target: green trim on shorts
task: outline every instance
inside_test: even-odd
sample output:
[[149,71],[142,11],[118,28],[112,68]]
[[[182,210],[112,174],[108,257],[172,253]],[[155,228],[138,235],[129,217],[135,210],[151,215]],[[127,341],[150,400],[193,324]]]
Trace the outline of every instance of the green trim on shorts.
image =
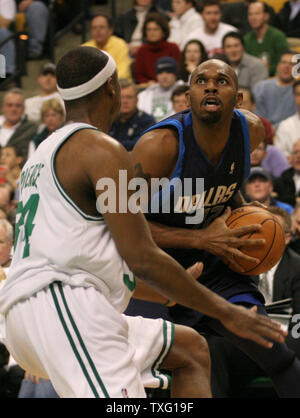
[[[164,340],[162,349],[153,365],[151,369],[152,374],[155,378],[159,379],[160,383],[159,388],[163,388],[164,384],[164,380],[163,379],[160,375],[159,369],[162,363],[168,355],[172,347],[174,340],[174,335],[175,327],[173,323],[164,320],[163,323],[163,340]],[[171,326],[171,338],[169,346],[167,350],[168,338],[168,334],[167,332],[168,328],[168,324],[172,325]],[[160,373],[167,377],[168,383],[168,387],[170,386],[171,382],[171,378],[168,374],[162,373]]]
[[59,305],[58,299],[54,289],[54,284],[57,284],[61,297],[69,319],[83,351],[90,366],[97,381],[100,386],[103,393],[106,398],[110,398],[110,397],[102,381],[90,356],[83,341],[81,336],[70,311],[65,298],[63,291],[62,284],[58,282],[50,284],[50,290],[60,319],[65,332],[70,343],[74,353],[87,380],[90,387],[96,398],[101,398],[96,388],[93,383],[88,371],[77,349],[74,341],[69,330],[66,322],[63,316],[63,313]]

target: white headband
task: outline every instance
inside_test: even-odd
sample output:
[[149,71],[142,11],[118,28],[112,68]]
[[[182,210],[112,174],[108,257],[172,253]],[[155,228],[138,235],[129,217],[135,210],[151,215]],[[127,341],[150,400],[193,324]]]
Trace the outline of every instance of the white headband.
[[104,51],[101,52],[108,56],[108,61],[104,68],[90,80],[78,86],[62,89],[57,84],[57,89],[60,94],[64,100],[72,100],[80,98],[85,96],[91,93],[101,87],[108,79],[108,78],[112,76],[116,69],[116,64],[113,58],[109,54]]

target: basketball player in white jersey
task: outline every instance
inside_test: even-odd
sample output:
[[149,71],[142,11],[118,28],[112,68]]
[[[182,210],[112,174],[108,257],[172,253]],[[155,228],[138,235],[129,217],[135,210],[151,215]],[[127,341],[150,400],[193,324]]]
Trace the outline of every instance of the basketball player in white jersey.
[[[172,397],[210,396],[209,379],[209,358],[205,341],[191,329],[160,320],[128,318],[122,314],[135,287],[135,275],[143,280],[166,298],[219,319],[226,328],[240,336],[251,339],[266,347],[272,347],[272,341],[282,342],[286,334],[279,325],[256,313],[256,309],[248,310],[231,304],[199,284],[175,261],[154,244],[143,213],[99,213],[96,207],[96,198],[103,192],[96,189],[98,180],[105,177],[113,179],[118,191],[119,183],[119,170],[127,170],[128,182],[133,176],[133,169],[129,155],[121,145],[107,135],[110,125],[118,115],[120,106],[120,90],[114,61],[110,56],[94,48],[80,47],[68,52],[57,65],[57,83],[66,106],[67,123],[43,142],[23,168],[20,181],[20,202],[17,213],[14,257],[6,282],[0,293],[0,312],[5,315],[5,341],[11,353],[20,366],[31,374],[50,379],[59,397],[145,397],[144,385],[152,385],[151,379],[165,387],[166,383],[159,373],[159,367],[172,371]],[[245,227],[244,233],[252,231],[253,227]]]

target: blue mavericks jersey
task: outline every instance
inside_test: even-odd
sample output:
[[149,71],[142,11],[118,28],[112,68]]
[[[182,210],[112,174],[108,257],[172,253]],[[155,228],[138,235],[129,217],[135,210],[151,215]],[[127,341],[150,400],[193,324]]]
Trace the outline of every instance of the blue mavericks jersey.
[[[187,235],[190,228],[203,228],[209,225],[216,217],[220,216],[231,202],[232,198],[241,187],[244,181],[248,177],[250,168],[250,141],[248,123],[243,114],[236,109],[233,114],[230,135],[217,167],[213,166],[194,137],[191,111],[187,110],[176,114],[160,122],[147,130],[171,128],[177,130],[179,141],[179,153],[177,163],[170,182],[175,184],[170,193],[164,193],[164,188],[152,198],[151,213],[147,213],[147,219],[151,221],[174,227],[187,228]],[[204,261],[204,271],[199,280],[203,284],[228,299],[239,302],[237,295],[249,295],[241,297],[242,301],[255,302],[259,300],[263,303],[263,298],[257,290],[257,278],[241,275],[230,270],[223,264],[219,258],[205,251],[180,249],[164,249],[186,268],[198,261]],[[187,223],[187,218],[192,216],[202,207],[202,218],[196,223]],[[162,213],[166,199],[170,200],[169,213]],[[184,186],[184,179],[190,179],[191,185],[187,194]],[[204,179],[203,190],[199,190],[196,179]],[[181,189],[176,186],[176,179],[180,179]],[[255,295],[254,299],[249,294]],[[152,205],[156,200],[156,206]]]
[[[187,228],[202,228],[206,226],[223,213],[226,206],[230,204],[231,199],[240,188],[244,180],[249,175],[250,161],[250,146],[248,124],[242,113],[234,111],[229,138],[218,166],[214,167],[201,149],[193,134],[191,111],[183,111],[155,125],[147,130],[171,127],[177,129],[179,140],[179,154],[176,166],[171,178],[171,183],[175,183],[172,189],[178,191],[175,180],[180,179],[181,188],[180,193],[170,193],[162,191],[153,198],[159,202],[159,213],[154,213],[152,204],[152,213],[148,214],[148,219],[168,225]],[[203,220],[196,223],[187,223],[187,217],[191,218],[200,207],[204,207]],[[163,213],[163,201],[170,198],[170,213]],[[197,187],[197,179],[204,179],[204,190],[199,191],[199,183]],[[190,178],[190,183],[186,180]]]

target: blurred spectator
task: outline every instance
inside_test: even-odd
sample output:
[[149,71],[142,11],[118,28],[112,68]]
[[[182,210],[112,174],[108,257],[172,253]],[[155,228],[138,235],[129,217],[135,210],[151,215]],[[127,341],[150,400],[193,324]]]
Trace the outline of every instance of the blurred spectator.
[[[239,90],[243,95],[243,101],[241,106],[240,107],[244,109],[248,110],[251,112],[255,112],[255,99],[251,89],[243,88],[239,88]],[[265,130],[265,137],[267,144],[273,144],[273,138],[275,133],[275,129],[271,122],[267,119],[259,115],[258,115],[262,122],[264,126]]]
[[180,47],[181,51],[186,43],[186,39],[192,31],[196,30],[203,25],[203,20],[201,15],[197,9],[195,0],[172,0],[172,6],[174,13],[174,15],[169,24],[170,26],[170,35],[167,41],[176,43]]
[[39,95],[35,96],[25,99],[25,112],[29,120],[37,123],[41,123],[41,108],[43,103],[48,100],[54,98],[58,99],[64,108],[63,100],[60,95],[57,91],[56,82],[56,68],[55,64],[51,63],[45,63],[41,68],[40,73],[37,79],[37,83],[40,89]]
[[18,148],[14,146],[6,146],[1,149],[1,154],[0,161],[1,165],[6,166],[5,175],[5,180],[12,188],[15,192],[18,188],[19,184],[19,180],[22,168],[23,160],[23,156]]
[[293,83],[293,90],[294,100],[297,108],[297,112],[295,114],[284,120],[279,124],[274,140],[274,144],[288,157],[291,153],[293,144],[300,138],[300,80],[298,80]]
[[276,199],[272,196],[273,190],[273,180],[271,175],[265,170],[261,167],[252,167],[249,175],[245,182],[244,188],[245,192],[245,197],[249,202],[253,201],[257,201],[266,206],[276,206],[284,209],[287,213],[291,214],[293,210],[292,206],[286,203],[280,201]]
[[274,185],[274,189],[277,194],[278,198],[282,201],[288,203],[293,206],[298,202],[300,202],[300,140],[297,140],[294,144],[292,149],[292,153],[290,159],[291,167],[283,172],[281,176],[275,181]]
[[8,215],[8,220],[14,223],[15,213],[15,206],[16,202],[14,200],[14,194],[15,194],[13,189],[9,184],[5,182],[1,182],[0,185],[0,206]]
[[[16,7],[15,0],[0,0],[0,43],[4,41],[8,37],[13,33],[9,30],[11,24],[14,20],[16,12]],[[0,48],[0,53],[5,56],[6,62],[6,66],[5,71],[7,76],[14,72],[16,68],[16,54],[14,40],[11,40],[6,43]],[[3,71],[0,72],[3,73]]]
[[41,108],[41,119],[43,123],[44,127],[42,131],[34,136],[32,140],[36,149],[41,142],[42,142],[52,133],[62,125],[65,119],[65,115],[64,108],[59,100],[53,98],[44,102]]
[[202,42],[196,39],[187,42],[181,54],[179,64],[179,79],[183,80],[184,82],[188,82],[191,74],[200,63],[204,61],[208,58],[206,50]]
[[150,13],[157,12],[162,12],[155,4],[155,0],[133,0],[133,8],[119,15],[116,19],[114,26],[114,34],[119,37],[124,39],[128,44],[131,56],[135,56],[137,50],[142,44],[144,40],[143,37],[143,27],[146,16]]
[[[240,1],[228,1],[221,2],[222,12],[222,21],[226,23],[230,24],[237,28],[242,35],[244,35],[251,30],[248,20],[248,6],[254,0],[244,0]],[[270,17],[269,22],[272,25],[275,19],[275,12],[273,8],[268,4],[265,6],[268,8]]]
[[181,80],[177,81],[177,66],[175,60],[169,57],[163,57],[158,60],[156,66],[156,72],[158,83],[154,84],[143,91],[138,95],[139,105],[139,109],[153,116],[157,122],[172,114],[172,107],[171,96],[174,90],[179,85],[184,83]]
[[131,67],[131,61],[128,44],[122,39],[112,34],[113,32],[113,28],[111,19],[107,16],[103,14],[96,14],[91,21],[91,31],[92,39],[81,46],[88,46],[98,48],[99,50],[103,50],[110,54],[114,59],[117,65],[118,77],[122,79],[132,80]]
[[117,140],[129,151],[131,151],[143,131],[156,123],[155,119],[150,115],[138,109],[138,104],[137,89],[135,85],[126,81],[120,81],[121,91],[121,102],[120,117],[111,125],[110,135]]
[[257,58],[246,53],[244,47],[244,42],[243,38],[241,34],[237,32],[229,32],[224,36],[222,41],[223,49],[225,54],[229,60],[231,65],[235,71],[238,78],[239,86],[245,87],[251,89],[257,82],[268,78],[268,71],[264,64]]
[[181,85],[177,87],[176,87],[171,96],[172,105],[173,107],[173,113],[178,113],[183,111],[189,108],[188,105],[186,95],[187,91],[189,91],[189,86],[187,85]]
[[286,37],[284,33],[278,29],[268,24],[270,16],[268,6],[262,2],[258,1],[249,4],[248,11],[248,20],[252,30],[246,34],[244,38],[245,42],[245,48],[246,52],[261,59],[267,67],[270,76],[275,76],[276,67],[281,57],[282,53],[289,49]]
[[292,71],[294,63],[292,61],[294,53],[293,51],[287,51],[282,54],[277,65],[277,73],[276,77],[258,82],[253,88],[253,92],[255,99],[256,108],[255,113],[266,118],[271,121],[276,129],[281,121],[293,115],[297,110],[293,94],[293,83],[294,81]]
[[255,150],[252,151],[251,156],[251,167],[259,166],[265,169],[274,179],[279,177],[283,172],[290,167],[290,165],[287,159],[282,152],[273,145],[268,145],[266,140],[260,143]]
[[199,39],[204,45],[208,53],[209,57],[212,57],[216,53],[223,52],[222,47],[222,40],[225,34],[229,32],[238,30],[234,26],[221,22],[222,13],[220,4],[218,0],[204,0],[202,6],[202,16],[204,24],[196,30],[192,31],[186,39],[186,43],[187,42],[192,39]]
[[137,84],[145,87],[150,85],[157,81],[155,70],[155,66],[158,59],[162,57],[172,57],[177,62],[179,61],[180,55],[179,47],[174,43],[168,42],[167,40],[169,36],[169,26],[167,18],[163,15],[156,13],[151,13],[146,17],[143,28],[143,35],[146,40],[145,44],[141,46],[137,52],[135,60],[135,79]]
[[17,88],[14,88],[5,93],[3,99],[3,103],[2,107],[3,115],[0,116],[0,146],[3,147],[9,145],[18,147],[26,160],[28,155],[30,141],[37,131],[37,126],[33,121],[29,121],[25,113],[24,98],[23,91]]
[[287,37],[291,37],[300,38],[300,0],[292,0],[290,1],[286,1],[280,11],[277,13],[275,21],[275,26],[281,30],[285,33]]
[[44,44],[46,37],[48,25],[49,13],[48,8],[43,1],[33,0],[17,0],[18,10],[21,13],[25,13],[26,25],[28,28],[28,59],[38,59],[42,57]]

